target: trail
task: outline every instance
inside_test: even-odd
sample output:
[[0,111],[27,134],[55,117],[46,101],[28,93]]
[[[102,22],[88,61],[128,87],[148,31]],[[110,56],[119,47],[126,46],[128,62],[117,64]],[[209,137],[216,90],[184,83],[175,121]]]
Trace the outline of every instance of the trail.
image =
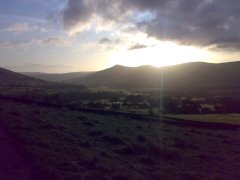
[[3,180],[28,180],[32,179],[32,174],[30,169],[30,165],[25,161],[21,154],[17,151],[16,144],[15,144],[13,139],[7,134],[1,126],[0,129],[0,179]]

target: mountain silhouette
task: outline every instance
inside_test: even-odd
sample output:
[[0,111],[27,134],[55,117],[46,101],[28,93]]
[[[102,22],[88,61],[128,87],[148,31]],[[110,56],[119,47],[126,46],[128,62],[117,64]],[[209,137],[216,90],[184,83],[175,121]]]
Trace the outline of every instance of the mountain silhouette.
[[65,83],[63,82],[74,81],[72,80],[77,79],[82,78],[91,74],[95,72],[73,72],[69,73],[55,74],[46,73],[34,72],[21,72],[21,74],[36,78],[41,79],[45,81],[54,82],[58,82]]
[[45,85],[49,83],[42,80],[26,76],[19,73],[14,72],[3,68],[0,68],[0,86],[14,85],[18,86],[32,86]]
[[68,83],[95,87],[98,86],[103,86],[119,88],[158,88],[163,86],[167,89],[197,88],[231,88],[240,87],[240,61],[234,62],[215,64],[211,63],[199,62],[195,62],[163,67],[159,68],[151,66],[129,67],[118,65],[112,67],[108,69],[93,73],[87,76],[79,78],[69,79]]

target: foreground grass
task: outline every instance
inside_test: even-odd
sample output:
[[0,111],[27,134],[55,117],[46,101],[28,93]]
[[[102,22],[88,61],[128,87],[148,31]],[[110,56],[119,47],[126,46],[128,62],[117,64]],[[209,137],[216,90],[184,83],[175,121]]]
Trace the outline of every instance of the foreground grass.
[[231,124],[236,125],[240,125],[240,114],[212,114],[192,115],[187,115],[183,114],[185,115],[167,115],[166,117],[178,118],[179,119],[188,120],[204,122],[221,123]]
[[240,153],[239,131],[216,129],[209,129],[197,127],[171,125],[160,122],[146,121],[121,117],[84,113],[62,109],[47,108],[0,101],[0,121],[12,135],[17,138],[21,149],[32,162],[37,175],[39,179],[130,179],[194,179],[240,179]]

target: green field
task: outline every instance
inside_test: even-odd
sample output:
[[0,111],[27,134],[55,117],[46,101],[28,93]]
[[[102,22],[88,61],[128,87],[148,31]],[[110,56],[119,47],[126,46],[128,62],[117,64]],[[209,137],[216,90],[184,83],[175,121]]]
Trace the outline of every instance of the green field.
[[236,130],[220,129],[215,129],[187,126],[181,126],[148,120],[141,120],[124,117],[117,117],[106,115],[84,113],[65,109],[51,108],[20,104],[0,100],[0,122],[17,141],[20,149],[32,163],[33,172],[37,179],[129,179],[133,180],[154,179],[180,180],[191,179],[201,180],[204,179],[226,179],[231,180],[240,179],[240,166],[239,162],[240,158],[240,145],[239,140],[240,132]]

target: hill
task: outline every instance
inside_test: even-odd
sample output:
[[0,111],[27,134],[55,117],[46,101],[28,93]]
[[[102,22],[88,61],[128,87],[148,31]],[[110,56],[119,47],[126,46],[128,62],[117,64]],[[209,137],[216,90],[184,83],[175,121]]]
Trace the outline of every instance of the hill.
[[163,86],[167,89],[206,88],[231,88],[240,87],[240,79],[237,77],[240,77],[240,60],[239,62],[235,62],[215,64],[210,63],[198,62],[187,63],[178,65],[158,68],[151,66],[128,67],[117,65],[108,69],[91,74],[82,78],[77,78],[68,81],[68,83],[74,84],[78,84],[96,87],[97,86],[117,87],[128,88],[158,88]]
[[49,84],[49,83],[42,80],[26,76],[19,73],[14,72],[3,68],[0,68],[0,86],[10,86],[8,85],[15,86],[33,86],[44,85]]
[[65,83],[63,82],[73,81],[76,77],[77,79],[82,78],[91,74],[95,72],[74,72],[70,73],[56,74],[43,73],[37,72],[22,72],[21,74],[36,78],[41,79],[45,81],[54,82],[60,82]]

